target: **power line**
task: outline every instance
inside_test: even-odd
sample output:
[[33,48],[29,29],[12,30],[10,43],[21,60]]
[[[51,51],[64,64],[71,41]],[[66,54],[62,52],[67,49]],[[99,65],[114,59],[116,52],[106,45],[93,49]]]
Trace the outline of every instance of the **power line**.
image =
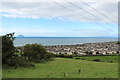
[[[103,20],[102,19],[98,17],[87,11],[76,5],[66,0],[65,1],[78,8],[82,10],[96,18],[98,18],[99,20]],[[110,24],[106,22],[103,23],[105,23],[112,27],[115,27]]]
[[87,18],[87,17],[80,14],[71,9],[69,9],[69,8],[57,3],[58,2],[53,2],[60,6],[64,7],[64,8],[77,14],[80,16],[81,16],[90,20],[90,18]]
[[[89,18],[78,13],[73,10],[68,8],[68,7],[62,5],[56,2],[53,2],[56,4],[68,10],[73,12],[74,13],[78,14],[78,15],[83,17],[93,22],[94,22],[91,18]],[[103,26],[101,27],[103,27],[107,29],[109,31],[113,31],[111,29],[107,28],[102,25]],[[95,23],[98,25],[100,25],[102,24],[100,24],[96,22]]]
[[114,20],[110,18],[106,15],[103,13],[99,11],[93,7],[86,3],[81,0],[80,0],[82,3],[96,11],[102,15],[107,18],[111,21],[115,23],[117,22],[115,21]]

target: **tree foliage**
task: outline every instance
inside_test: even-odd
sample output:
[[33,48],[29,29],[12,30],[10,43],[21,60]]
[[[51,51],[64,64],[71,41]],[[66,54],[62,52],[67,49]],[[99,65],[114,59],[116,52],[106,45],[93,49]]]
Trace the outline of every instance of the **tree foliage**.
[[11,34],[7,34],[3,36],[2,37],[2,61],[3,65],[12,66],[12,67],[16,67],[16,68],[20,66],[25,67],[30,66],[30,64],[25,58],[20,56],[17,54],[16,55],[17,51],[16,53],[16,48],[14,47],[14,43],[13,42],[15,38],[14,35],[14,33],[9,33]]
[[14,35],[14,33],[9,33],[11,34],[7,34],[3,36],[2,37],[2,59],[3,65],[11,66],[16,67],[23,66],[21,67],[34,66],[34,65],[29,62],[34,61],[39,62],[41,60],[45,59],[49,59],[54,56],[53,55],[53,54],[46,51],[46,50],[42,45],[36,44],[28,44],[24,46],[20,47],[15,47],[13,42],[15,38]]
[[28,44],[24,46],[23,52],[24,52],[23,56],[25,56],[27,60],[28,59],[30,61],[36,60],[40,60],[44,59],[44,58],[47,53],[46,49],[42,47],[44,46],[37,44]]
[[15,57],[14,52],[15,52],[15,48],[13,42],[15,38],[13,37],[14,35],[14,33],[12,33],[2,36],[2,58],[3,64],[6,64],[7,63],[7,59],[11,59],[14,55]]

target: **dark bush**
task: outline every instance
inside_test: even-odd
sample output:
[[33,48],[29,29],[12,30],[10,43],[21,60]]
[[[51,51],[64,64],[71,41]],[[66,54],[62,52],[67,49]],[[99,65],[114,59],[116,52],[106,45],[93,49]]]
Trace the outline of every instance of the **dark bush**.
[[20,57],[16,56],[18,57],[14,57],[10,59],[9,58],[7,62],[8,66],[14,67],[18,68],[16,67],[29,67],[31,64],[24,58]]
[[29,64],[30,67],[35,67],[35,65],[33,64]]
[[98,59],[95,59],[93,60],[92,61],[100,62],[102,60]]
[[44,59],[47,59],[48,60],[54,57],[55,57],[53,53],[48,52],[44,55]]
[[67,58],[73,58],[73,56],[68,54],[56,54],[55,57]]
[[74,58],[77,59],[82,59],[80,58]]
[[81,58],[81,60],[87,60],[82,58]]
[[113,61],[109,61],[107,62],[113,63]]
[[73,58],[72,54],[71,56],[70,54],[70,58]]

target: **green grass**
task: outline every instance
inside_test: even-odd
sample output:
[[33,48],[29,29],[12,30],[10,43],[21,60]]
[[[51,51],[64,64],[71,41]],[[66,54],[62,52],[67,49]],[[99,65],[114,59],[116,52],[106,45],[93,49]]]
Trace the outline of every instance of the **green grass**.
[[[50,61],[43,63],[36,64],[36,68],[26,68],[10,69],[3,69],[3,78],[117,78],[118,72],[118,64],[116,63],[111,63],[97,62],[82,60],[75,59],[59,58],[55,58],[55,60],[51,61]],[[79,70],[81,70],[80,74],[79,71]]]
[[118,63],[118,56],[83,56],[81,57],[73,57],[75,58],[79,58],[85,60],[83,59],[90,61],[97,59],[98,59],[103,62],[108,62],[112,61],[114,63]]

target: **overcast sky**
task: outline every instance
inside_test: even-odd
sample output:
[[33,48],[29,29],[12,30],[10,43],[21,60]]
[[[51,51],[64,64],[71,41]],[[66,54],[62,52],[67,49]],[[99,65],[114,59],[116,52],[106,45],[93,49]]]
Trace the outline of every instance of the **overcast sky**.
[[[6,1],[2,2],[2,8],[0,8],[0,16],[2,17],[1,28],[0,30],[1,34],[7,34],[5,33],[15,32],[16,34],[15,33],[16,36],[21,34],[25,36],[33,36],[56,37],[116,37],[118,34],[118,28],[117,24],[118,20],[118,4],[117,0],[116,0],[113,2],[99,2],[95,1],[89,2],[86,0],[87,5],[88,3],[91,7],[87,6],[80,1],[80,0],[76,2],[70,1],[73,3],[72,4],[66,2],[66,0],[65,0],[62,2],[57,2],[57,4],[54,2],[40,2],[34,1],[29,2],[21,0],[21,2],[15,1],[10,2]],[[92,7],[100,11],[98,12],[96,11],[91,8]],[[73,4],[80,7],[80,8],[71,5]],[[108,17],[106,17],[99,13],[100,12]]]

